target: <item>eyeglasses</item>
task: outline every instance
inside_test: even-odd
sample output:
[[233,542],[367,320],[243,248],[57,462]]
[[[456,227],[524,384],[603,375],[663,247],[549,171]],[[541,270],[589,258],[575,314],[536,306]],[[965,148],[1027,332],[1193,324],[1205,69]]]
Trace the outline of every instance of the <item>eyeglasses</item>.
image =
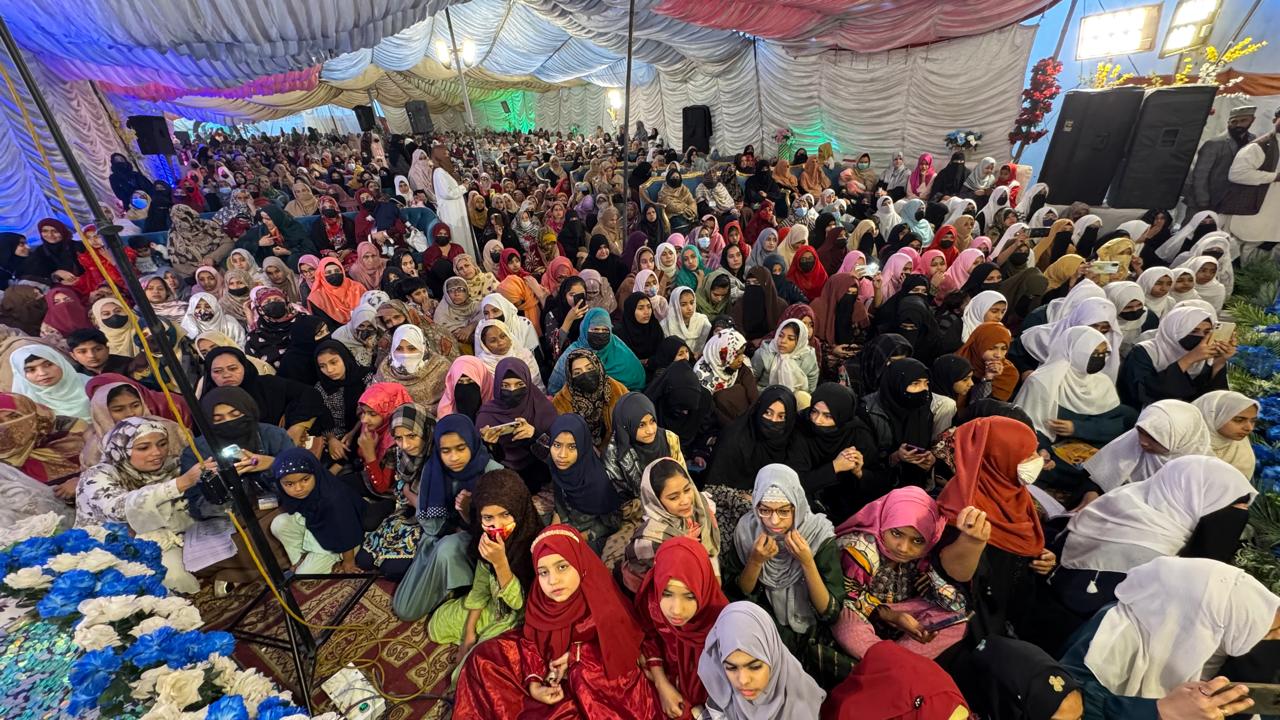
[[792,518],[794,514],[794,507],[790,506],[783,508],[768,508],[761,505],[756,507],[757,514],[763,519],[769,518],[773,518],[784,521]]

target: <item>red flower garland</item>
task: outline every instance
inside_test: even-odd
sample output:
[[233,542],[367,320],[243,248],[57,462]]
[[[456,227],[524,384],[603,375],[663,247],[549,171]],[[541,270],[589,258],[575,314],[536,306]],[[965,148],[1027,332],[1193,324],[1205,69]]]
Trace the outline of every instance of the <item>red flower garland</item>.
[[1015,127],[1008,137],[1011,145],[1021,144],[1028,145],[1037,141],[1048,134],[1048,129],[1038,129],[1047,114],[1053,107],[1053,100],[1061,93],[1061,87],[1056,80],[1063,68],[1063,63],[1051,57],[1038,61],[1033,68],[1029,87],[1022,92],[1023,103],[1019,114],[1015,120]]

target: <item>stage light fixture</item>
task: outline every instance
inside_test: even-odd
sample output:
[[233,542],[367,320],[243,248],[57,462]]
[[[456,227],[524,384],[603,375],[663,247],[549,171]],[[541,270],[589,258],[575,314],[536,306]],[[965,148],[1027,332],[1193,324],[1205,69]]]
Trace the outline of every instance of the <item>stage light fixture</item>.
[[611,88],[607,93],[609,105],[614,109],[621,109],[623,104],[623,93],[618,88]]
[[1180,0],[1175,10],[1159,54],[1160,59],[1182,53],[1201,47],[1207,42],[1221,6],[1220,0]]
[[1077,60],[1107,57],[1145,52],[1154,48],[1162,8],[1161,4],[1151,4],[1086,16],[1081,19],[1076,56]]

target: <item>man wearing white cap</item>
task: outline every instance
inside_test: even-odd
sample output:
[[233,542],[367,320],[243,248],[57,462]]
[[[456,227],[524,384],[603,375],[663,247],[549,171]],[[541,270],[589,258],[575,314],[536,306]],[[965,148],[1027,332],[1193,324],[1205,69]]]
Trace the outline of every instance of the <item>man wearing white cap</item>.
[[1236,154],[1229,171],[1229,187],[1218,208],[1230,233],[1243,244],[1241,258],[1247,260],[1251,250],[1270,251],[1280,239],[1280,192],[1270,192],[1278,178],[1277,169],[1280,164],[1280,144],[1277,140],[1277,133],[1280,129],[1280,108],[1273,117],[1273,131],[1247,144]]
[[1216,210],[1218,205],[1226,194],[1229,183],[1228,175],[1232,162],[1239,150],[1254,139],[1254,135],[1248,131],[1256,117],[1256,106],[1241,106],[1230,110],[1226,132],[1203,143],[1198,152],[1195,163],[1187,179],[1184,189],[1184,202],[1188,208],[1184,222],[1203,210]]

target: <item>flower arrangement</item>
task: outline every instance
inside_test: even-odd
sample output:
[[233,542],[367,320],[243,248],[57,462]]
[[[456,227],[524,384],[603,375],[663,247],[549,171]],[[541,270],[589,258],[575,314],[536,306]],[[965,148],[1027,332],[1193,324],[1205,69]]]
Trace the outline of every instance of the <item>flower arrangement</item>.
[[1218,95],[1238,95],[1230,92],[1230,88],[1241,81],[1242,77],[1220,80],[1219,75],[1237,60],[1254,53],[1266,46],[1268,41],[1254,42],[1253,37],[1248,37],[1221,51],[1212,45],[1206,45],[1194,54],[1186,54],[1180,65],[1176,67],[1171,79],[1153,72],[1141,78],[1134,73],[1124,73],[1119,65],[1106,60],[1098,63],[1092,77],[1081,82],[1095,89],[1106,89],[1128,84],[1141,84],[1149,87],[1178,86],[1192,84],[1218,85]]
[[791,142],[794,137],[794,133],[788,128],[780,128],[775,131],[773,138],[776,144],[780,146]]
[[1123,72],[1120,64],[1102,61],[1097,66],[1092,77],[1088,82],[1089,86],[1095,89],[1107,89],[1125,84],[1137,74]]
[[[158,544],[132,537],[124,525],[72,529],[55,535],[59,519],[51,514],[28,519],[16,529],[4,532],[10,547],[0,552],[0,593],[32,606],[41,619],[70,627],[74,644],[85,653],[73,664],[68,679],[73,691],[66,711],[73,716],[97,707],[102,718],[141,713],[140,720],[306,720],[307,711],[293,705],[289,692],[279,692],[272,681],[256,670],[241,670],[231,658],[236,643],[229,633],[200,631],[203,622],[197,609],[185,598],[169,596],[162,582],[165,572]],[[330,713],[323,717],[337,720],[337,714]]]
[[1041,127],[1048,112],[1052,110],[1053,102],[1062,90],[1057,79],[1063,68],[1063,63],[1051,57],[1039,60],[1033,68],[1029,84],[1022,94],[1023,105],[1015,121],[1014,129],[1008,136],[1010,145],[1020,145],[1015,155],[1015,161],[1026,146],[1035,142],[1044,137],[1049,132]]
[[958,129],[949,133],[945,136],[944,141],[947,147],[954,150],[956,149],[973,150],[978,148],[983,137],[983,133],[979,131],[964,129]]
[[793,158],[798,147],[798,142],[794,133],[790,128],[780,128],[775,131],[773,138],[777,148],[777,156],[780,158],[785,158],[789,159]]

